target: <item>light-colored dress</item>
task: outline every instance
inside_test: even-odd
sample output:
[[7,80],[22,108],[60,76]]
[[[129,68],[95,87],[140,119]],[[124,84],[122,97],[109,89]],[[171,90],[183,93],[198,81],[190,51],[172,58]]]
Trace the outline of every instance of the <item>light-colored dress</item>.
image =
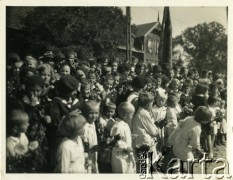
[[132,141],[131,132],[130,128],[128,124],[122,120],[118,119],[116,119],[116,121],[111,130],[110,136],[115,136],[119,134],[121,137],[121,141],[120,145],[113,148],[112,153],[112,162],[111,160],[112,169],[113,173],[136,173],[136,165],[134,156],[133,152],[129,152],[125,151],[124,153],[124,149],[132,148]]
[[7,157],[14,157],[17,155],[17,151],[16,153],[15,150],[16,145],[20,145],[19,144],[25,147],[26,149],[28,146],[29,142],[27,136],[26,137],[25,133],[20,133],[20,137],[16,137],[12,136],[7,137],[6,142],[6,153]]
[[[90,147],[90,148],[98,144],[97,139],[96,128],[94,123],[90,124],[91,123],[86,123],[84,126],[84,133],[83,138],[85,142],[89,143]],[[97,161],[98,153],[96,152],[91,152],[93,153],[88,153],[88,157],[89,159],[92,163],[92,173],[99,173]]]
[[77,141],[72,140],[65,137],[62,141],[57,151],[56,158],[57,163],[56,165],[55,172],[58,173],[86,173],[85,164],[85,160],[83,143],[80,137],[77,138]]

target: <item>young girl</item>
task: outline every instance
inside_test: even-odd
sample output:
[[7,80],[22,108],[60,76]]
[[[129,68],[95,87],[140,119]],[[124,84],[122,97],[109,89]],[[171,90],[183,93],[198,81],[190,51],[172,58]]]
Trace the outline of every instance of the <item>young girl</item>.
[[41,65],[40,65],[38,69],[39,75],[43,80],[45,85],[43,90],[44,92],[43,91],[44,96],[46,96],[48,98],[53,98],[53,97],[55,94],[54,86],[52,85],[53,77],[53,71],[52,67],[48,64],[43,64]]
[[136,166],[135,161],[132,150],[132,142],[131,131],[129,126],[126,121],[128,121],[132,119],[135,110],[133,105],[131,103],[127,102],[122,102],[118,107],[118,114],[119,118],[116,118],[116,122],[113,126],[111,130],[111,136],[113,137],[119,135],[120,139],[116,144],[112,151],[112,172],[115,173],[135,173],[136,171]]
[[80,136],[82,136],[84,132],[84,126],[86,122],[85,118],[80,114],[75,112],[72,113],[68,114],[63,120],[59,126],[59,131],[64,137],[61,142],[57,150],[56,157],[56,165],[55,172],[58,173],[86,173],[85,162],[84,148],[82,140]]
[[[95,102],[97,101],[90,100],[86,102],[85,102],[82,108],[82,113],[85,118],[86,118],[87,122],[84,127],[84,130],[83,139],[86,144],[88,144],[90,149],[96,149],[98,143],[97,138],[97,136],[95,122],[99,117],[99,103]],[[91,170],[92,173],[99,173],[99,171],[97,161],[98,154],[97,152],[93,150],[91,153],[90,151],[88,157],[91,162],[92,165]]]

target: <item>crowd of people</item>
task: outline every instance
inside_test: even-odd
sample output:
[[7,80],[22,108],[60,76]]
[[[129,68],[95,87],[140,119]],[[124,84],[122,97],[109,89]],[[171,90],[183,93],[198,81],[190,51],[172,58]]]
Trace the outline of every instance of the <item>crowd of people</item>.
[[[190,158],[201,157],[205,151],[210,159],[214,158],[213,151],[214,146],[225,146],[226,140],[226,110],[227,86],[226,77],[222,74],[205,70],[198,72],[196,68],[184,66],[183,64],[175,64],[172,69],[163,69],[160,65],[145,64],[135,59],[129,63],[107,58],[97,59],[93,57],[86,60],[78,60],[76,52],[70,52],[65,55],[61,53],[55,54],[49,51],[39,58],[29,55],[21,57],[15,53],[9,53],[7,57],[7,102],[6,123],[7,133],[6,142],[7,172],[14,173],[133,173],[139,173],[140,169],[139,154],[146,151],[155,159],[158,154],[163,154],[162,170],[166,170],[170,166],[169,161],[173,156],[185,162]],[[151,166],[151,171],[155,167]]]

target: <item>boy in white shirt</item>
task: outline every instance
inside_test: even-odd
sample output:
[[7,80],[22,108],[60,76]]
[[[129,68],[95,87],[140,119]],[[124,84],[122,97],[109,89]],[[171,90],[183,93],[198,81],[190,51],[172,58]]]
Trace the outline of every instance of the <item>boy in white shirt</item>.
[[112,169],[113,173],[136,173],[136,166],[134,156],[132,150],[132,140],[131,131],[129,126],[127,122],[128,121],[133,117],[135,110],[134,106],[130,103],[128,102],[122,102],[118,107],[118,114],[119,118],[116,118],[116,121],[111,130],[111,131],[110,135],[113,137],[119,135],[121,139],[118,141],[112,151]]

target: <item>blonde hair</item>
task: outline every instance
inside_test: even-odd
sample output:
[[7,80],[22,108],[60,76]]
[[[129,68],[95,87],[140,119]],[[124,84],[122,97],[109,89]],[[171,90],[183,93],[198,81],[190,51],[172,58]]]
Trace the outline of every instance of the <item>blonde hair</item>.
[[11,131],[13,127],[18,126],[20,126],[23,122],[24,120],[28,120],[29,118],[28,114],[26,112],[16,109],[15,109],[11,111],[8,116],[7,125],[6,124],[7,128],[7,132],[10,133],[10,131]]
[[49,81],[55,80],[56,79],[54,71],[52,67],[48,64],[43,64],[39,66],[38,69],[39,74],[40,74],[45,71],[48,71],[51,75],[51,80]]
[[73,112],[69,114],[63,119],[58,128],[58,132],[62,134],[62,135],[71,139],[78,135],[77,132],[85,125],[86,121],[86,120],[80,113],[76,112]]
[[81,109],[82,109],[82,115],[83,113],[84,117],[87,117],[90,111],[91,110],[95,107],[96,107],[100,108],[100,104],[97,102],[93,100],[88,100],[90,101],[86,101],[83,105]]
[[131,112],[135,112],[135,109],[133,105],[129,102],[123,102],[118,106],[117,110],[119,117],[122,118],[122,116],[123,116],[127,113]]

